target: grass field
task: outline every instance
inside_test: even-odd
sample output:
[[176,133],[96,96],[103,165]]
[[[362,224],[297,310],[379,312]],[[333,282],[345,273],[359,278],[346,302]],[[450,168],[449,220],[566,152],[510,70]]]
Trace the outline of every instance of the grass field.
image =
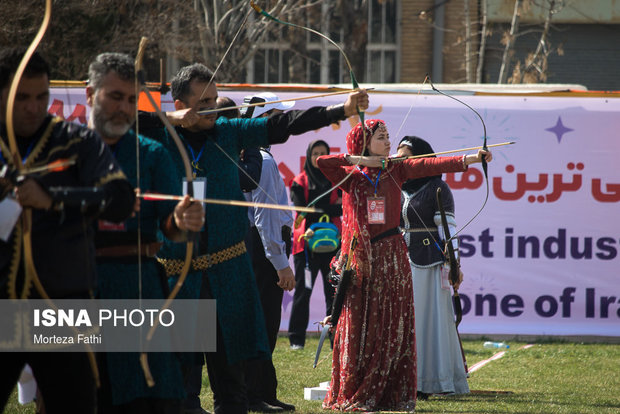
[[[503,358],[493,361],[471,374],[469,382],[472,393],[464,396],[444,397],[432,397],[426,401],[418,401],[416,413],[620,413],[620,344],[587,344],[547,341],[543,343],[533,342],[534,346],[527,349],[518,349],[526,343],[509,342],[511,347]],[[279,379],[279,398],[283,401],[297,405],[297,413],[321,413],[321,401],[307,401],[303,399],[304,387],[312,387],[330,379],[330,347],[324,348],[318,368],[313,369],[312,364],[318,340],[312,337],[308,339],[304,350],[293,351],[289,349],[287,338],[280,337],[274,358]],[[483,340],[465,340],[463,344],[469,366],[490,357],[497,351],[483,348]],[[14,393],[6,409],[6,413],[34,413],[33,405],[19,406]],[[205,369],[201,399],[206,410],[213,407]]]

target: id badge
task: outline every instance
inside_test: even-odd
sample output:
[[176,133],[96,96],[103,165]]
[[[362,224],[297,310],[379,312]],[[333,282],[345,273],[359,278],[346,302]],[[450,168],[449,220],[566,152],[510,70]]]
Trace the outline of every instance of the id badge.
[[22,207],[16,200],[12,198],[7,196],[0,204],[0,239],[6,242],[9,238],[19,218],[22,211]]
[[[194,199],[205,199],[206,197],[207,181],[206,177],[198,177],[193,180],[193,189]],[[183,196],[187,194],[188,185],[186,177],[182,179],[182,190]]]
[[[197,200],[200,199],[205,199],[206,197],[207,181],[206,177],[198,177],[193,179],[192,183],[193,185],[193,198]],[[182,184],[182,194],[185,195],[187,194],[188,185],[187,179],[183,177]],[[206,211],[206,203],[202,203],[204,211]],[[200,231],[204,231],[204,224]],[[206,224],[206,216],[205,218],[205,226]]]
[[367,200],[367,204],[368,220],[369,224],[385,224],[385,197],[369,197]]
[[441,280],[441,288],[444,289],[450,289],[449,275],[450,273],[450,266],[445,264],[441,266],[440,274]]

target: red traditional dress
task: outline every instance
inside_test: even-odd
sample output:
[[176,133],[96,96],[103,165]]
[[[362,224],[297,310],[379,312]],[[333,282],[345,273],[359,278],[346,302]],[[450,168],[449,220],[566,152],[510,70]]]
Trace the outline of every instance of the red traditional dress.
[[[345,252],[354,233],[358,234],[358,242],[353,261],[355,276],[346,294],[341,314],[336,328],[330,388],[323,403],[325,409],[356,411],[365,411],[381,409],[402,410],[414,410],[416,398],[416,351],[411,271],[405,241],[397,230],[400,220],[401,185],[409,179],[449,172],[460,172],[466,169],[462,157],[426,158],[388,164],[386,169],[353,166],[341,154],[319,157],[318,165],[324,175],[334,183],[340,182],[352,169],[352,175],[340,186],[343,191],[343,216],[342,251]],[[363,154],[364,134],[360,123],[347,134],[347,148],[350,155]],[[368,216],[369,201],[384,199],[384,224],[370,224]],[[366,144],[370,138],[380,120],[366,120]]]

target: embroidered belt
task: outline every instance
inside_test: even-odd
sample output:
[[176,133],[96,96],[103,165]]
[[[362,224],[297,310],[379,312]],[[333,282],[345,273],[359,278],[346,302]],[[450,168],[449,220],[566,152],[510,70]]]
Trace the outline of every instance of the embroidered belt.
[[[245,242],[242,241],[234,245],[215,253],[202,255],[196,258],[192,259],[190,270],[196,270],[203,271],[217,264],[222,263],[242,255],[247,251],[246,249]],[[184,260],[178,259],[171,259],[157,258],[158,262],[164,266],[167,276],[171,276],[180,274],[184,264]]]

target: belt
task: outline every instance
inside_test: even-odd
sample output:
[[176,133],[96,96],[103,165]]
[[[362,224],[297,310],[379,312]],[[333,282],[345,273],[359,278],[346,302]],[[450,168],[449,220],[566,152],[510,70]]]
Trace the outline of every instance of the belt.
[[[192,259],[190,270],[195,270],[203,271],[217,264],[225,262],[234,258],[240,256],[246,252],[245,242],[241,241],[235,245],[211,254],[206,254]],[[158,262],[164,266],[167,276],[173,276],[181,273],[184,264],[184,260],[178,259],[173,259],[157,258]]]
[[396,227],[385,231],[371,238],[370,242],[371,244],[376,242],[384,238],[386,238],[390,236],[400,234],[400,228]]
[[142,244],[138,249],[138,245],[129,245],[115,246],[96,248],[96,257],[126,257],[137,256],[139,252],[141,256],[154,257],[161,247],[163,243],[159,242],[154,242],[146,244]]

